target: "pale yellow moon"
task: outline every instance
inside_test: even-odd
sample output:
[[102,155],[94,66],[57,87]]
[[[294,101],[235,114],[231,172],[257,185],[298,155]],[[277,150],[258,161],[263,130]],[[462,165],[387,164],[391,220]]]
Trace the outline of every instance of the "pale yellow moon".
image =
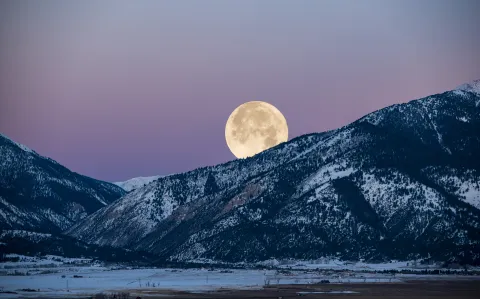
[[239,106],[232,112],[227,121],[225,131],[225,136],[227,144],[232,153],[238,158],[244,158],[252,156],[288,140],[288,127],[286,119],[280,111],[275,107],[268,103],[260,101],[250,101]]

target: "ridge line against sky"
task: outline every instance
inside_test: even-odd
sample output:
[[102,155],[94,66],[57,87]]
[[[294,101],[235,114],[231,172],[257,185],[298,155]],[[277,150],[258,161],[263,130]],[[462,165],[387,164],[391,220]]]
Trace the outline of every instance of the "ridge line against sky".
[[234,159],[225,143],[224,130],[228,116],[239,104],[254,100],[266,101],[276,106],[286,117],[289,127],[289,139],[305,134],[338,128],[378,109],[445,91],[480,77],[480,42],[478,38],[480,1],[464,0],[385,1],[381,0],[266,1],[80,1],[76,2],[5,0],[0,5],[0,132],[79,173],[107,181],[121,181],[134,177],[177,173]]

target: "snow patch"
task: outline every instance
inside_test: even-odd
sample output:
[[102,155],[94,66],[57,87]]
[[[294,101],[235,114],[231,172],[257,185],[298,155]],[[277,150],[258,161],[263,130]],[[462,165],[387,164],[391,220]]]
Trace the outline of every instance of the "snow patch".
[[461,85],[456,88],[455,87],[455,91],[465,91],[475,93],[480,95],[480,79],[476,80],[475,80],[469,83],[466,83]]
[[120,187],[126,191],[128,192],[143,186],[152,182],[158,179],[163,176],[156,175],[158,176],[140,177],[133,178],[123,182],[114,182],[114,184]]
[[428,120],[430,123],[434,131],[436,132],[438,141],[441,147],[443,147],[445,151],[451,155],[452,155],[452,153],[450,149],[444,143],[442,134],[440,133],[436,124],[432,117],[431,113],[428,111],[426,107],[423,107],[425,111],[425,115]]
[[6,139],[24,151],[30,153],[36,154],[35,152],[26,146],[17,142],[16,142],[4,135],[0,133],[0,136]]
[[[339,178],[346,177],[356,171],[352,167],[347,167],[345,163],[333,163],[324,166],[315,174],[305,181],[304,185],[303,183],[302,194],[318,186],[319,187],[331,180],[334,180]],[[327,187],[323,187],[322,190]]]

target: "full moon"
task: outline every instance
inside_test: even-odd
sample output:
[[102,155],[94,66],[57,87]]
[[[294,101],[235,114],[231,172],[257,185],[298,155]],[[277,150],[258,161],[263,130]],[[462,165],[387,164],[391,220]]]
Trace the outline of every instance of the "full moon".
[[244,158],[252,156],[288,140],[288,128],[286,120],[282,113],[275,107],[268,103],[260,101],[250,101],[239,106],[232,112],[227,121],[225,131],[225,136],[227,144],[232,153],[238,158]]

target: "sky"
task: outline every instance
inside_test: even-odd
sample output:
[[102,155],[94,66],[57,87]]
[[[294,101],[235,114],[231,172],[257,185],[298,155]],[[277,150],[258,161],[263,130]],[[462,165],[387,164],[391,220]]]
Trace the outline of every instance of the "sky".
[[79,173],[107,181],[119,181],[134,177],[178,173],[235,159],[225,143],[225,124],[231,112],[242,103],[256,100],[270,102],[283,113],[289,124],[289,139],[303,134],[334,129],[345,125],[375,110],[452,89],[461,84],[480,78],[479,0],[290,0],[252,0],[76,1],[42,1],[2,0],[0,6],[0,132]]

